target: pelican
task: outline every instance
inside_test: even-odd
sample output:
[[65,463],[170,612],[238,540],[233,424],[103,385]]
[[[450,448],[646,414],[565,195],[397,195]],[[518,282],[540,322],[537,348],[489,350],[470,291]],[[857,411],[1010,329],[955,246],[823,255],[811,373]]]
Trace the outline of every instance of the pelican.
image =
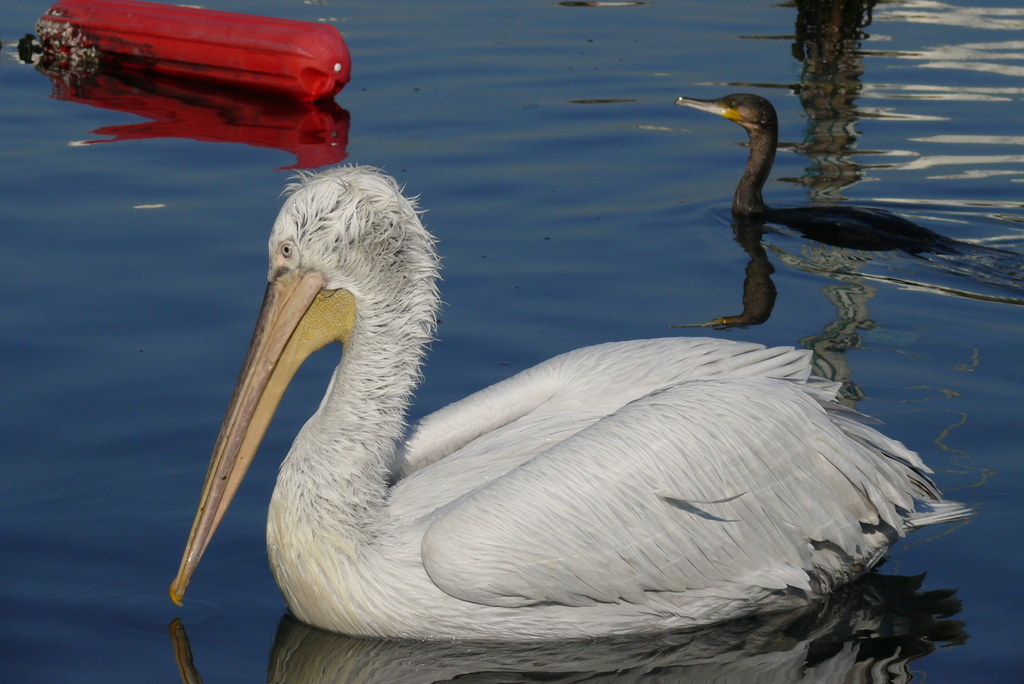
[[866,425],[869,419],[834,402],[837,385],[811,376],[809,351],[714,339],[676,338],[606,343],[558,356],[430,414],[408,430],[404,418],[436,320],[438,263],[432,235],[423,227],[415,201],[405,198],[393,179],[370,167],[338,167],[293,182],[271,233],[269,281],[251,344],[216,444],[171,599],[180,604],[191,576],[243,478],[288,382],[307,354],[337,340],[344,351],[320,406],[299,433],[280,468],[267,520],[268,560],[289,609],[300,620],[326,630],[354,635],[422,639],[562,639],[654,632],[720,622],[744,615],[808,605],[873,567],[894,541],[919,526],[963,518],[967,509],[942,498],[918,455]]

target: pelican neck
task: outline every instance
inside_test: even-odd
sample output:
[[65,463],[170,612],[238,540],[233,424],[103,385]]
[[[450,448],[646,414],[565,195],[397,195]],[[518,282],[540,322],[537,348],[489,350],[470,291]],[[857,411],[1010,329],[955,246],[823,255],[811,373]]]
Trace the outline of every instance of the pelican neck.
[[[315,525],[364,530],[381,520],[385,510],[389,476],[398,441],[405,432],[405,414],[418,379],[425,345],[432,335],[432,326],[419,322],[433,320],[432,311],[412,311],[406,299],[396,299],[357,306],[356,324],[331,379],[327,392],[318,409],[303,427],[282,464],[272,506],[280,505],[301,513]],[[421,297],[418,308],[430,309],[430,300]],[[318,523],[311,519],[323,517]]]

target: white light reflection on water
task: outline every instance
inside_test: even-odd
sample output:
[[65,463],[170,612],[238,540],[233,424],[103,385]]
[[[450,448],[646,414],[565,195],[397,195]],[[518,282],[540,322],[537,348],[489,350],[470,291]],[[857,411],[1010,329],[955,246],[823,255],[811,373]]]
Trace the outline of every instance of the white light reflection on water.
[[1018,30],[1024,28],[1024,9],[1016,8],[982,7],[973,7],[961,6],[929,0],[908,0],[876,8],[874,15],[875,20],[882,22],[886,21],[920,23],[983,29]]
[[[921,61],[920,68],[949,69],[958,69],[1012,76],[1024,76],[1024,67],[1005,63],[1024,60],[1024,41],[1010,40],[994,42],[974,42],[934,47],[910,51],[870,52],[865,54],[884,55],[901,59]],[[963,7],[927,0],[913,0],[883,7],[873,15],[876,22],[903,22],[955,26],[964,28],[994,31],[1018,31],[1024,28],[1024,8]]]
[[943,143],[982,144],[1024,145],[1024,136],[1000,136],[978,135],[936,135],[927,137],[909,138],[913,141]]
[[865,83],[861,92],[861,98],[904,99],[914,99],[951,101],[1004,102],[1013,100],[1012,96],[1024,94],[1024,88],[1010,87],[987,87],[953,86],[929,84]]
[[901,170],[916,170],[932,168],[938,166],[978,164],[1007,164],[1024,163],[1024,155],[936,155],[934,156],[922,156],[912,161],[894,165],[890,168]]
[[949,117],[901,112],[897,112],[890,108],[857,107],[857,112],[862,118],[881,119],[885,119],[897,121],[941,121],[948,120]]
[[996,170],[972,169],[958,174],[940,175],[927,176],[928,179],[937,180],[955,180],[978,179],[989,178],[997,176],[1024,174],[1024,171],[1010,170]]
[[938,61],[921,64],[921,68],[950,69],[961,69],[971,71],[984,72],[1009,76],[1024,76],[1024,67],[1007,66],[1000,64],[984,62],[974,62],[962,61],[958,62],[948,61]]
[[1024,202],[1014,201],[1002,201],[971,199],[928,198],[873,197],[872,200],[878,202],[894,203],[912,205],[946,206],[953,207],[985,207],[1024,209]]

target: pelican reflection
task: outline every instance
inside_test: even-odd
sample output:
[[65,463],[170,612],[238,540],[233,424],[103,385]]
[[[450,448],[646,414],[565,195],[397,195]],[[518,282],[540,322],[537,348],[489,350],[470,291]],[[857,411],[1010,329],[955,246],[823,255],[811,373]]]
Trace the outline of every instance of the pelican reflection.
[[[383,640],[352,638],[321,631],[286,615],[280,621],[267,670],[267,682],[303,684],[470,682],[523,681],[626,683],[665,681],[708,682],[757,682],[763,684],[827,681],[876,683],[912,680],[910,664],[942,646],[960,645],[967,639],[963,623],[952,618],[960,611],[960,602],[951,590],[920,591],[923,578],[872,574],[834,594],[811,612],[778,614],[769,619],[748,619],[698,630],[624,639],[514,643],[500,642]],[[185,684],[201,683],[184,627],[176,620],[170,627],[176,662]]]

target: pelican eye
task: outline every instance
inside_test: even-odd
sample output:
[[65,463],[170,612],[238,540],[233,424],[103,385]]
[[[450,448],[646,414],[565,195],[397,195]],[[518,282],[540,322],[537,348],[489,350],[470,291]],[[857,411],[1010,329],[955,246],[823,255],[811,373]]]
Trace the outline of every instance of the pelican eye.
[[284,258],[289,259],[293,256],[295,252],[295,248],[293,244],[287,242],[280,245],[280,253]]

